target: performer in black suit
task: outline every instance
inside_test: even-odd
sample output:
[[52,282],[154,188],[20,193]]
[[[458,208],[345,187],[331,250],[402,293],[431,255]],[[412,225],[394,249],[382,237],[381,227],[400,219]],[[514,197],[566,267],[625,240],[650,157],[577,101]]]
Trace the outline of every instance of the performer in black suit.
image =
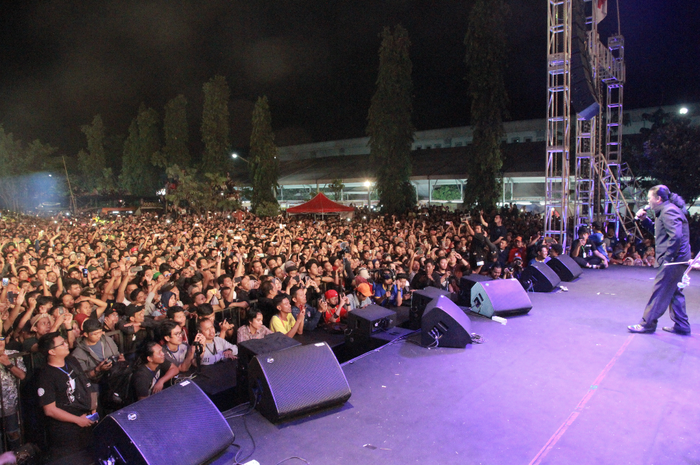
[[[690,327],[686,311],[685,299],[681,288],[677,287],[686,269],[684,265],[664,265],[667,263],[688,261],[692,258],[689,240],[689,230],[684,201],[681,197],[673,193],[665,185],[656,185],[648,191],[648,207],[654,211],[656,218],[654,223],[656,262],[655,266],[659,267],[652,294],[639,324],[628,326],[629,331],[635,333],[654,333],[658,320],[669,308],[671,318],[674,323],[674,327],[663,327],[664,331],[685,335],[690,335]],[[646,215],[646,209],[642,209],[637,212],[636,217],[647,230],[651,231],[652,222]]]

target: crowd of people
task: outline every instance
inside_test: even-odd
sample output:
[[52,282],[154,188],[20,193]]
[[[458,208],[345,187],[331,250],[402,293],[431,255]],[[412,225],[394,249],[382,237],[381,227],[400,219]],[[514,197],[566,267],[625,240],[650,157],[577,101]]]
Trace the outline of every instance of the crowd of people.
[[[196,368],[236,358],[239,343],[277,332],[293,337],[306,331],[342,331],[348,313],[371,304],[393,307],[409,304],[413,290],[431,286],[458,293],[462,277],[476,272],[498,279],[516,277],[532,261],[544,262],[565,252],[564,245],[543,236],[543,216],[508,206],[489,212],[452,212],[443,207],[417,208],[400,217],[375,215],[358,210],[353,218],[276,217],[260,218],[248,213],[172,216],[151,214],[103,219],[84,215],[44,218],[4,215],[0,220],[0,313],[3,321],[0,342],[1,415],[3,419],[2,447],[15,450],[23,439],[43,446],[53,460],[69,457],[74,465],[89,447],[92,428],[98,417],[128,403],[153,395]],[[597,225],[581,228],[569,251],[582,267],[603,268],[613,265],[654,265],[653,237],[635,244]],[[225,309],[237,318],[217,318]],[[25,438],[20,437],[20,420],[25,426]]]

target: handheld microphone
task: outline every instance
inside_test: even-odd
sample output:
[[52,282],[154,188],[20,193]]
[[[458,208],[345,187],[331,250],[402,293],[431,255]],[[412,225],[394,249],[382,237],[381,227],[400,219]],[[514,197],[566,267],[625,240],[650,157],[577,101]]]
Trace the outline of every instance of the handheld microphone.
[[644,206],[643,209],[645,211],[647,211],[651,209],[651,205],[648,204]]

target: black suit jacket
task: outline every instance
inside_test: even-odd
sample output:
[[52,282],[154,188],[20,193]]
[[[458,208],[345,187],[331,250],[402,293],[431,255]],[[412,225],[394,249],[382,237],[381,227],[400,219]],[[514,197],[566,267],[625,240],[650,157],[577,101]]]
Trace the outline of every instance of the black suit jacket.
[[[656,219],[654,223],[655,242],[656,264],[657,268],[665,263],[690,260],[691,256],[691,252],[689,240],[689,230],[687,218],[684,212],[674,204],[669,201],[667,201],[654,208]],[[642,222],[643,226],[651,231],[651,226],[652,222],[649,218],[645,218]]]

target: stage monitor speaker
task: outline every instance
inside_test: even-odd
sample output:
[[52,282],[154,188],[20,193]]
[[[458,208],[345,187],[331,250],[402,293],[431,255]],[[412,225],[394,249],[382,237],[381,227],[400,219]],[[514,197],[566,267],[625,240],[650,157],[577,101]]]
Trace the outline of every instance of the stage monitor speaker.
[[238,363],[242,368],[246,368],[254,356],[282,350],[301,345],[301,343],[289,337],[282,333],[275,332],[261,339],[252,339],[238,343],[239,350],[238,359]]
[[377,305],[370,305],[363,309],[357,309],[348,313],[347,320],[347,329],[351,332],[354,337],[361,337],[368,338],[376,333],[388,330],[395,326],[397,313],[384,307]]
[[423,289],[414,291],[411,300],[411,306],[409,312],[409,316],[408,329],[416,330],[421,328],[421,322],[422,316],[427,305],[441,296],[448,296],[450,295],[449,291],[444,290],[433,287],[427,287]]
[[518,280],[514,279],[497,279],[476,283],[471,292],[471,310],[489,318],[493,316],[509,316],[529,313],[532,307],[532,304],[529,297]]
[[[98,463],[112,463],[116,465],[151,465],[194,464],[205,463],[217,456],[233,443],[234,436],[227,422],[211,401],[197,385],[190,381],[184,381],[147,398],[130,405],[107,416],[94,430],[95,457]],[[170,430],[172,434],[164,434],[164,428]],[[172,419],[172,425],[168,426],[167,419]]]
[[344,373],[330,347],[324,342],[295,347],[254,357],[249,366],[249,392],[251,405],[255,405],[262,415],[272,422],[275,422],[323,408],[345,403],[350,397],[351,391]]
[[457,304],[463,306],[471,306],[471,293],[472,289],[476,283],[485,281],[489,281],[492,279],[491,277],[478,274],[470,274],[462,277],[459,284],[460,288],[458,297]]
[[582,272],[581,267],[569,255],[559,255],[561,256],[551,258],[546,264],[560,277],[561,281],[567,282],[572,281],[580,276]]
[[422,317],[421,332],[421,345],[425,347],[441,347],[464,348],[472,342],[470,331],[471,324],[469,319],[462,309],[461,309],[446,296],[441,296],[435,299],[426,307]]
[[534,292],[550,292],[555,289],[559,285],[561,281],[559,277],[550,267],[543,263],[536,262],[524,269],[520,277],[520,281],[525,290],[534,290]]
[[570,73],[571,81],[571,105],[578,115],[585,120],[589,120],[599,114],[599,104],[594,85],[591,62],[586,43],[588,35],[585,22],[586,20],[584,0],[573,0],[572,5],[572,28]]

